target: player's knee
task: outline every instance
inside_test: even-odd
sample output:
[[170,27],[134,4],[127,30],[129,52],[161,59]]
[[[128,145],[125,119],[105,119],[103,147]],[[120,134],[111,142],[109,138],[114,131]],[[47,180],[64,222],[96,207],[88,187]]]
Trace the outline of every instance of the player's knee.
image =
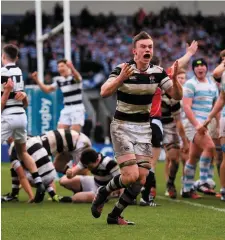
[[134,171],[130,171],[123,174],[122,175],[122,179],[124,184],[127,185],[135,183],[138,179],[139,177],[139,173],[137,168],[136,172],[134,169]]
[[65,177],[61,177],[63,178],[60,178],[59,183],[60,185],[65,187],[66,183],[66,181]]

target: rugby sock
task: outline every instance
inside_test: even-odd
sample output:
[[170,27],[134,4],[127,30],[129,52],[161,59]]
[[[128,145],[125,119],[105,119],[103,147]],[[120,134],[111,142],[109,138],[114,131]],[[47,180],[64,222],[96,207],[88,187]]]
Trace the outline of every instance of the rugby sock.
[[183,182],[184,186],[183,188],[184,192],[190,192],[191,189],[193,185],[194,181],[195,170],[195,166],[191,164],[187,163],[186,164],[184,169],[184,173]]
[[114,208],[110,214],[113,217],[117,217],[121,215],[121,214],[128,205],[132,203],[135,198],[136,200],[136,198],[140,192],[142,185],[141,187],[140,183],[136,182],[124,190],[124,193],[120,196],[119,200],[116,204]]
[[167,184],[170,185],[174,185],[174,183],[178,169],[179,169],[179,163],[175,162],[176,161],[171,161],[169,173],[169,176]]
[[212,181],[214,174],[214,166],[211,162],[209,170],[208,177],[207,179],[211,179]]
[[19,193],[19,186],[20,184],[19,179],[17,174],[13,168],[11,168],[10,171],[11,171],[12,185],[12,196],[17,196]]
[[39,172],[35,172],[31,174],[33,175],[32,176],[34,180],[35,186],[40,186],[38,185],[42,184],[42,180],[38,173]]
[[221,162],[220,162],[216,164],[218,173],[219,177],[220,175],[220,170]]
[[120,174],[116,176],[112,179],[110,181],[105,187],[101,189],[102,192],[108,194],[114,191],[122,188],[126,188],[126,186],[122,183],[121,174]]
[[47,191],[51,198],[53,198],[56,194],[53,188],[54,187],[49,186],[47,189]]
[[156,188],[156,183],[155,174],[153,169],[150,169],[149,173],[146,179],[145,186],[144,184],[144,189],[141,191],[142,197],[145,201],[149,201],[149,197],[150,191],[152,187]]
[[202,184],[206,183],[208,176],[210,168],[211,160],[213,160],[209,157],[201,156],[200,159],[199,168],[200,166],[200,184]]

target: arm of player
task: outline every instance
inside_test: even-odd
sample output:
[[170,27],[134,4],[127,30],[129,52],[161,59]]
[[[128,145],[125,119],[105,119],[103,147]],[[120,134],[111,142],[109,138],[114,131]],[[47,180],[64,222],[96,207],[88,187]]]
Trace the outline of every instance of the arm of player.
[[33,72],[32,75],[32,79],[33,79],[35,83],[39,85],[40,89],[46,93],[49,93],[55,91],[55,87],[51,85],[46,85],[38,79],[38,74],[37,72]]
[[[187,44],[186,50],[186,54],[177,60],[178,62],[179,68],[185,68],[189,62],[192,56],[195,55],[196,52],[198,48],[198,42],[194,40],[193,40],[190,46]],[[174,66],[173,64],[172,68]]]
[[191,123],[196,129],[200,124],[196,119],[194,114],[191,108],[192,106],[192,98],[190,98],[184,97],[183,100],[183,108],[186,115],[186,116]]
[[210,122],[213,118],[217,116],[218,118],[218,115],[224,106],[225,104],[225,95],[224,91],[221,91],[221,92],[218,99],[217,100],[214,106],[207,119],[203,125],[206,127]]
[[82,77],[80,73],[76,70],[72,62],[71,61],[67,61],[66,64],[71,70],[73,75],[75,79],[76,80],[80,82],[82,81]]
[[74,177],[81,172],[84,168],[78,163],[77,165],[69,169],[67,169],[66,174],[67,178],[70,179]]
[[15,99],[19,101],[22,101],[23,103],[24,108],[26,108],[28,105],[28,98],[26,93],[21,91],[20,92],[16,92]]
[[225,60],[224,60],[220,63],[222,64],[220,64],[214,69],[213,73],[213,77],[217,79],[220,78],[221,78],[222,75],[225,70]]
[[177,79],[178,67],[178,61],[176,61],[174,65],[174,72],[172,80],[173,82],[173,86],[166,90],[166,93],[172,98],[176,100],[181,100],[183,96],[183,91],[182,86]]
[[[26,177],[24,171],[23,167],[21,165],[19,160],[14,160],[12,163],[12,167],[15,171],[18,177],[19,181],[18,183],[20,183],[24,189],[27,194],[28,194],[29,200],[30,201],[32,201],[34,199],[34,195],[33,194],[32,189],[29,182]],[[19,189],[19,186],[18,187]]]
[[185,132],[183,125],[181,121],[181,118],[179,113],[179,117],[178,115],[175,119],[176,126],[178,130],[178,131],[183,143],[182,150],[185,153],[187,153],[189,149],[189,145]]
[[10,77],[7,82],[8,83],[4,83],[4,91],[2,96],[1,97],[1,112],[2,112],[4,108],[9,97],[10,93],[12,90],[14,85],[12,80]]
[[112,76],[110,75],[109,79],[102,85],[101,89],[101,93],[100,93],[102,97],[108,97],[114,94],[121,85],[122,84],[124,80],[128,79],[133,73],[134,71],[132,67],[127,63],[125,63],[121,65],[121,70],[119,75],[117,77],[116,75]]

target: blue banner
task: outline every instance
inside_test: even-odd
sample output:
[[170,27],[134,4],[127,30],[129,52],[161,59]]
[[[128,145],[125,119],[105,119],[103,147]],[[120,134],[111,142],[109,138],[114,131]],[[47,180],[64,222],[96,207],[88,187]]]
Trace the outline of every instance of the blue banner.
[[57,127],[57,123],[59,119],[61,109],[63,108],[63,99],[62,94],[60,90],[50,93],[47,94],[40,90],[38,86],[27,86],[25,90],[28,96],[29,102],[29,104],[26,111],[27,111],[28,121],[28,134],[33,135],[38,135],[42,134],[47,131],[58,128]]

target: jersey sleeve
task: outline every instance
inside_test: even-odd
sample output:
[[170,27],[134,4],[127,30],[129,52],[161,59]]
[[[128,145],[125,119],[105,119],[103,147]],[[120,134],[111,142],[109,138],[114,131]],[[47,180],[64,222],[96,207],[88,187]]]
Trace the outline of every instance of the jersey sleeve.
[[119,65],[115,68],[114,68],[112,72],[110,73],[109,78],[110,79],[111,78],[115,78],[120,75],[121,69],[121,65]]
[[120,173],[119,167],[116,161],[112,159],[113,160],[110,160],[106,166],[106,168],[110,173],[112,176],[113,177],[119,175],[117,174],[121,174]]
[[195,93],[195,87],[193,83],[189,81],[187,81],[184,85],[183,89],[183,93],[184,97],[189,98],[193,98]]
[[57,78],[58,79],[57,77],[53,77],[53,83],[50,85],[56,89],[59,87],[58,82]]
[[159,85],[159,86],[162,90],[166,91],[171,87],[173,86],[173,82],[172,81],[169,77],[165,71],[166,70],[162,70],[162,74],[161,72],[160,77],[159,82],[160,80]]

